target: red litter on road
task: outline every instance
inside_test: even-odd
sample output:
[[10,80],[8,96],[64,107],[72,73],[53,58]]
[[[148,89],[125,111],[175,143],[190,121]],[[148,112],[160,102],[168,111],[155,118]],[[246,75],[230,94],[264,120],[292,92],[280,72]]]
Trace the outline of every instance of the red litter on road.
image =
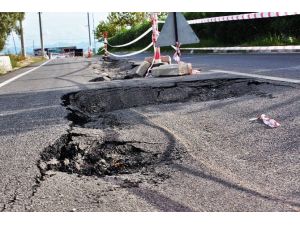
[[264,114],[261,114],[259,117],[250,119],[250,121],[259,120],[261,120],[263,123],[272,128],[276,128],[282,125],[279,124],[281,123],[279,123],[275,120],[271,118],[270,118]]

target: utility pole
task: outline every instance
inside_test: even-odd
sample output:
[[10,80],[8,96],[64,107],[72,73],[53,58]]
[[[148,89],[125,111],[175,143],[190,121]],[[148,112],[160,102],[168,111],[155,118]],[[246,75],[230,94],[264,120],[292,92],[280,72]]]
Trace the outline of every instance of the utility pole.
[[95,30],[94,16],[94,14],[92,14],[93,24],[93,32],[94,46],[94,54],[96,54],[96,43]]
[[19,20],[20,28],[20,32],[21,46],[21,55],[24,57],[26,57],[26,53],[25,49],[24,38],[23,29],[22,20]]
[[87,13],[88,22],[88,26],[89,38],[89,51],[91,48],[91,39],[90,30],[90,26],[89,13]]
[[45,53],[44,52],[44,45],[43,40],[42,25],[41,16],[41,12],[38,13],[39,17],[39,20],[40,34],[41,50],[42,57],[44,57]]
[[18,54],[17,51],[15,40],[13,32],[10,34],[12,34],[13,42],[16,56]]

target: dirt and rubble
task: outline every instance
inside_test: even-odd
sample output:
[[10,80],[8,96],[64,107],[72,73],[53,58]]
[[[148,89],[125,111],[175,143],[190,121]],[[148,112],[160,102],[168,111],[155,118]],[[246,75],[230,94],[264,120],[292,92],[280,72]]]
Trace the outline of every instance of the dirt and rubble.
[[100,61],[94,63],[92,66],[94,73],[98,75],[98,77],[91,80],[89,81],[92,82],[107,81],[114,80],[133,79],[131,78],[141,77],[136,72],[139,66],[135,64],[135,63],[128,60],[123,60],[112,59],[108,60],[98,60]]
[[152,77],[166,77],[175,76],[190,75],[194,73],[200,73],[200,71],[192,69],[192,65],[190,63],[180,62],[177,64],[171,64],[171,58],[168,56],[163,56],[160,63],[154,63],[153,58],[147,57],[141,62],[134,62],[129,60],[123,59],[115,59],[109,58],[105,60],[100,60],[92,65],[93,70],[97,77],[90,80],[90,82],[94,82],[115,80],[119,80],[137,78],[144,78],[145,76]]

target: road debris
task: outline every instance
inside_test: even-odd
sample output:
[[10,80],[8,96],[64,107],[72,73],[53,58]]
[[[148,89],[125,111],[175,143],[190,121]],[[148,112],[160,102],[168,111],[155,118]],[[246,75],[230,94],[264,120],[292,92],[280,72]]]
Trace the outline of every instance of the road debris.
[[[171,57],[167,55],[165,56],[161,56],[160,58],[162,63],[171,64]],[[143,60],[149,62],[151,65],[153,61],[153,57],[147,57]]]
[[[86,136],[77,136],[81,134],[74,134],[72,133],[67,136],[65,135],[58,139],[55,144],[48,147],[41,154],[41,160],[39,164],[42,173],[44,173],[48,170],[56,170],[64,172],[73,173],[90,176],[91,175],[101,176],[119,174],[127,174],[136,172],[150,165],[154,165],[160,161],[160,153],[155,150],[150,152],[140,147],[138,143],[114,140],[102,140],[97,137],[84,138]],[[79,139],[75,137],[80,137]]]
[[168,76],[188,75],[192,74],[192,65],[189,63],[179,62],[178,64],[162,65],[158,67],[156,67],[152,69],[151,73],[153,77]]
[[272,128],[276,128],[282,125],[275,120],[271,118],[270,118],[264,114],[262,114],[258,117],[249,119],[249,121],[261,121],[268,126]]
[[136,71],[137,74],[142,77],[146,75],[144,74],[146,74],[148,70],[151,65],[152,64],[147,61],[143,61],[138,67]]
[[91,82],[106,81],[115,80],[119,80],[137,78],[144,78],[149,71],[149,77],[154,77],[177,76],[196,74],[198,74],[201,72],[198,70],[192,69],[192,65],[189,63],[180,62],[177,64],[171,64],[171,58],[168,56],[163,56],[161,63],[153,63],[153,58],[149,57],[145,58],[144,61],[139,64],[126,60],[121,60],[103,61],[100,63],[98,62],[92,66],[94,73],[99,76],[89,81]]

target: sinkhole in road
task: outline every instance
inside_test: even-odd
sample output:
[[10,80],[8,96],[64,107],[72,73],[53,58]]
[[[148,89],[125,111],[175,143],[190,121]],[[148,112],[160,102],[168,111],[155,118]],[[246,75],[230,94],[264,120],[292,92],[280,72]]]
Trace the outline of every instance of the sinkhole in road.
[[175,159],[171,157],[167,158],[163,157],[163,151],[157,151],[158,145],[145,149],[137,144],[134,140],[128,141],[120,141],[117,137],[108,139],[90,136],[85,133],[72,132],[75,126],[81,129],[89,129],[87,125],[96,121],[96,126],[92,128],[105,131],[108,128],[112,130],[120,125],[116,118],[110,116],[110,112],[128,108],[150,105],[192,101],[207,101],[238,97],[245,95],[255,95],[259,97],[273,97],[268,91],[272,93],[277,86],[271,83],[259,81],[252,79],[234,78],[236,79],[216,79],[188,82],[180,81],[162,85],[146,86],[133,86],[86,90],[67,94],[62,97],[63,104],[69,110],[68,119],[72,121],[72,124],[68,134],[62,136],[53,144],[43,150],[38,166],[42,174],[49,170],[56,170],[64,172],[99,176],[134,173],[142,171],[164,162],[170,163]]

